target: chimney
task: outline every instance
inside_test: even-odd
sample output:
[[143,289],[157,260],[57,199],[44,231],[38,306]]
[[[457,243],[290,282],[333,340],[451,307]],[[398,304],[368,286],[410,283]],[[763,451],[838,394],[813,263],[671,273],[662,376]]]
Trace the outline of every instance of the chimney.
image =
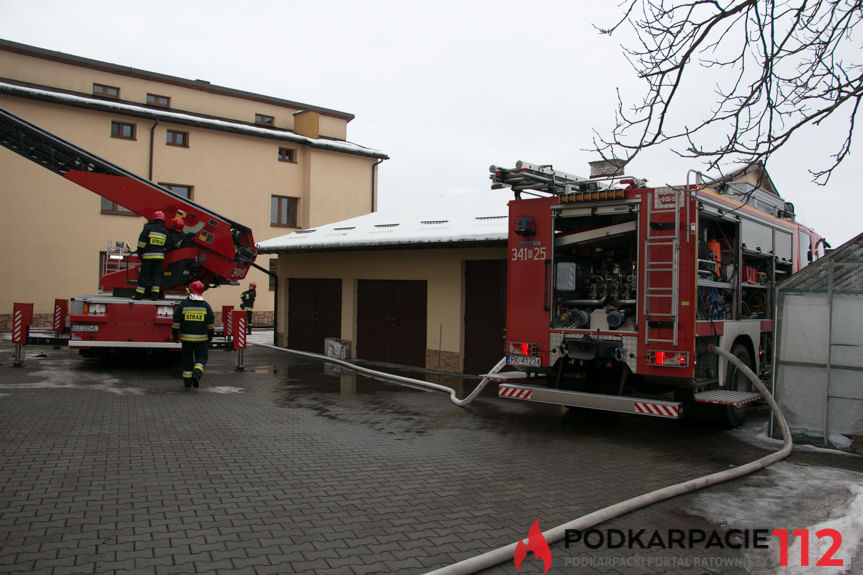
[[294,131],[299,135],[314,139],[319,138],[320,132],[320,113],[306,110],[302,110],[294,113]]
[[607,159],[589,162],[590,170],[590,178],[597,178],[617,176],[623,175],[623,170],[626,164],[626,160],[617,159],[611,158],[613,159]]

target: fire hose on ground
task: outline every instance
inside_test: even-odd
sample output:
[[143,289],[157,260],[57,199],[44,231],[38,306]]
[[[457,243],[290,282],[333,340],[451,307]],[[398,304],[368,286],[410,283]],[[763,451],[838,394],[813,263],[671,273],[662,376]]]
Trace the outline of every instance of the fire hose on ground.
[[[542,532],[543,536],[549,544],[563,540],[567,530],[583,530],[646,506],[723,482],[735,479],[762,469],[788,456],[792,448],[791,432],[781,410],[766,387],[749,367],[738,358],[725,350],[710,346],[710,350],[736,366],[752,383],[769,405],[776,417],[783,436],[783,445],[779,450],[746,464],[665,487],[617,503]],[[342,360],[314,353],[292,350],[268,344],[256,344],[261,346],[302,356],[330,362],[371,377],[448,393],[453,404],[463,407],[472,402],[490,380],[486,378],[465,398],[459,400],[454,389],[438,384],[370,369]],[[518,541],[510,544],[426,573],[426,575],[462,575],[476,573],[513,559]],[[492,375],[504,368],[505,358],[497,363],[488,375]]]

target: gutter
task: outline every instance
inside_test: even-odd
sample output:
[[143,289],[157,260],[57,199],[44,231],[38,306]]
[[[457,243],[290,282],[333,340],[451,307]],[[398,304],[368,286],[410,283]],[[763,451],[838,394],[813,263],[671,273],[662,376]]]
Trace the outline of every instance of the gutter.
[[371,212],[376,212],[376,172],[377,166],[381,164],[384,160],[389,158],[384,157],[379,159],[372,165],[371,174]]

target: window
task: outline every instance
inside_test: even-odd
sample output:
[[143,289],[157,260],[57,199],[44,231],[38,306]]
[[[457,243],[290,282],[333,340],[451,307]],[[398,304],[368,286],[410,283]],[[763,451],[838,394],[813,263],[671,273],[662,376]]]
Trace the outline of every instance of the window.
[[93,95],[111,98],[119,98],[120,92],[118,87],[109,86],[95,83],[93,85]]
[[815,255],[812,251],[811,240],[808,232],[801,230],[799,232],[799,246],[800,258],[799,260],[801,269],[806,266],[814,260]]
[[282,227],[297,227],[297,198],[286,197],[282,196],[271,196],[271,225]]
[[163,107],[170,107],[170,98],[166,96],[157,95],[148,93],[146,97],[146,103],[149,105],[153,105]]
[[176,194],[190,200],[192,199],[192,186],[175,184],[165,183],[158,183],[163,187],[167,188]]
[[261,114],[255,114],[255,123],[260,125],[269,126],[274,126],[274,119],[272,116]]
[[166,144],[172,146],[189,147],[189,136],[188,132],[183,132],[171,130],[167,130],[167,135]]
[[134,140],[136,132],[136,125],[134,124],[112,121],[111,126],[111,138],[117,138]]
[[278,150],[278,159],[279,161],[295,163],[296,161],[295,150],[293,149],[280,147]]
[[101,200],[101,209],[100,213],[110,215],[126,215],[135,216],[136,214],[106,198],[102,197]]

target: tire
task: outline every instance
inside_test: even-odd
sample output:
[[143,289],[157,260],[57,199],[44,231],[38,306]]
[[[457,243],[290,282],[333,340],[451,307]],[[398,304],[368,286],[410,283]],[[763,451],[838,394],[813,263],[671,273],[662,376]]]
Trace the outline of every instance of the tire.
[[[752,391],[752,383],[742,370],[738,369],[737,366],[729,362],[726,378],[726,389],[730,391]],[[745,420],[748,410],[748,405],[738,406],[740,407],[728,406],[723,406],[723,422],[726,427],[733,428],[740,426]],[[747,346],[741,343],[737,343],[732,347],[731,354],[738,358],[749,368],[754,371],[754,366],[752,358]]]

